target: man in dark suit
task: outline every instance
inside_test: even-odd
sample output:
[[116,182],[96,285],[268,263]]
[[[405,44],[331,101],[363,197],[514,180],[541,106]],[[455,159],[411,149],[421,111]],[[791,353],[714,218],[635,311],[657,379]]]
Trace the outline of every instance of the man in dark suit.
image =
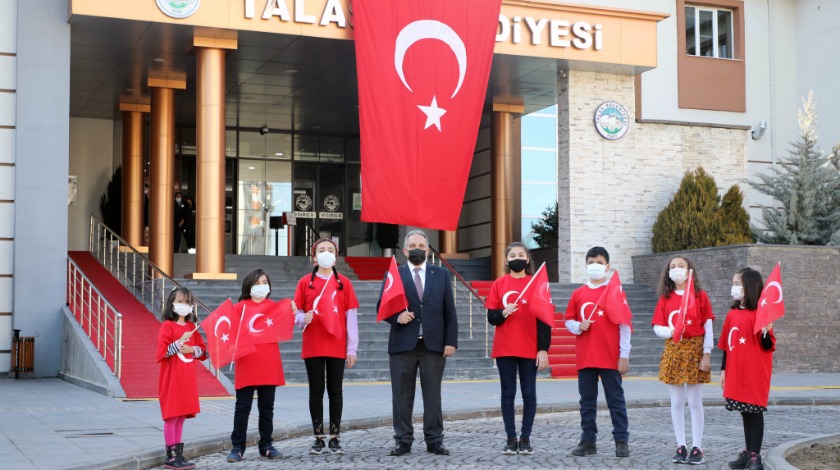
[[409,261],[398,268],[408,301],[408,309],[385,320],[391,324],[388,349],[392,387],[393,424],[396,444],[389,455],[400,456],[409,453],[414,439],[412,417],[415,394],[417,373],[419,368],[424,407],[423,426],[427,452],[446,456],[450,453],[443,445],[443,422],[441,402],[441,384],[447,356],[453,355],[457,347],[458,326],[450,275],[449,271],[426,263],[429,250],[426,233],[416,229],[406,235],[403,251]]
[[176,191],[175,196],[174,227],[174,253],[180,253],[180,241],[185,229],[187,209],[182,197],[182,193]]

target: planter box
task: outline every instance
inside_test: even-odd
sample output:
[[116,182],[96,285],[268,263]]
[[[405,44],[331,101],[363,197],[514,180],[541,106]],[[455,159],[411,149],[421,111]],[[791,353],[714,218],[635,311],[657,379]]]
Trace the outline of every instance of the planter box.
[[[733,275],[744,266],[759,270],[765,280],[777,262],[781,262],[786,316],[775,323],[777,347],[774,357],[774,370],[790,372],[835,372],[840,369],[840,310],[840,247],[788,245],[760,245],[750,244],[633,256],[634,280],[635,284],[645,284],[656,290],[665,265],[675,256],[685,256],[695,264],[700,285],[709,295],[715,314],[715,342],[720,332],[724,318],[731,305],[730,289]],[[719,368],[719,364],[713,364],[714,370]]]

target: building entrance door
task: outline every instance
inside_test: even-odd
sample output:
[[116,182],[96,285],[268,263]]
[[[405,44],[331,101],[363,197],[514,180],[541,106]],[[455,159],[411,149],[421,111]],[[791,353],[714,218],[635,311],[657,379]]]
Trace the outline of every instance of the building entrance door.
[[346,253],[345,244],[345,218],[348,204],[345,187],[345,165],[301,162],[294,164],[294,178],[292,202],[296,220],[296,226],[293,244],[295,255],[302,256],[309,255],[312,245],[317,239],[326,238],[331,239],[338,245],[340,254]]

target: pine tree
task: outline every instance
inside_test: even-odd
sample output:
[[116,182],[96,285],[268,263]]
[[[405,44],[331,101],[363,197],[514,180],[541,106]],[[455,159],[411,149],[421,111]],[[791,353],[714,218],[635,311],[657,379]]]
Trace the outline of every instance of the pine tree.
[[737,184],[731,187],[723,197],[719,208],[717,212],[720,222],[720,232],[716,246],[721,246],[738,244],[753,243],[755,239],[752,233],[749,222],[749,216],[743,205],[743,194]]
[[762,207],[765,229],[755,228],[760,241],[768,243],[813,245],[840,244],[840,174],[838,170],[840,147],[836,146],[832,155],[826,155],[817,147],[816,118],[816,103],[812,91],[803,102],[803,109],[797,113],[800,132],[799,140],[792,142],[787,156],[780,159],[777,166],[772,167],[769,174],[757,174],[757,181],[749,182],[755,189],[770,196],[781,204],[782,208]]
[[555,203],[553,207],[549,206],[543,211],[541,219],[535,223],[531,223],[531,229],[535,232],[534,241],[542,248],[551,248],[558,247],[558,230],[559,226],[558,213],[558,203]]
[[654,252],[663,252],[716,246],[720,232],[720,218],[717,213],[719,198],[715,180],[699,166],[695,171],[686,172],[678,190],[669,204],[659,214],[653,228],[652,248]]

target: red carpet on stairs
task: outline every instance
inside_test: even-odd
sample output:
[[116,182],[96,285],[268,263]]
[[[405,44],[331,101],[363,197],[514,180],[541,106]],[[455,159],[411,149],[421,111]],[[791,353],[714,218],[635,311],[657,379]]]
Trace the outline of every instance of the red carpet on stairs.
[[[110,303],[122,314],[123,327],[122,342],[122,377],[120,382],[128,398],[158,398],[159,364],[155,361],[158,334],[161,323],[93,257],[87,252],[72,251],[67,254],[79,267]],[[197,370],[199,396],[230,396],[222,385],[204,366],[198,365]]]
[[357,257],[347,256],[345,259],[347,263],[355,273],[359,280],[368,280],[379,281],[383,280],[390,265],[391,257]]
[[552,378],[568,378],[577,377],[575,350],[575,335],[568,331],[565,327],[564,312],[555,312],[555,324],[552,328],[551,344],[548,352],[549,364]]

